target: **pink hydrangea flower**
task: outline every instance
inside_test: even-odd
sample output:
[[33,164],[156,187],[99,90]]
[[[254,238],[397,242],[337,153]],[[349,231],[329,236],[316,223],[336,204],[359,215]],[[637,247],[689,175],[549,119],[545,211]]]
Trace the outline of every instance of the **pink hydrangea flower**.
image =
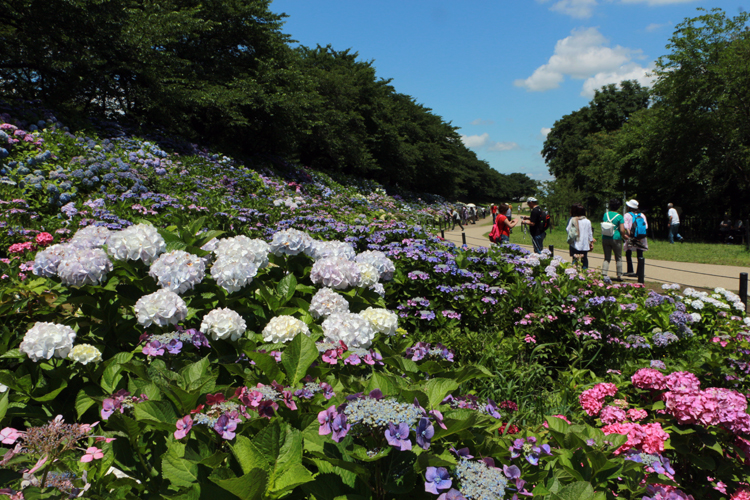
[[626,422],[608,425],[601,429],[607,435],[617,433],[628,437],[627,442],[618,449],[614,454],[619,454],[631,449],[636,449],[651,454],[660,453],[664,451],[664,444],[670,435],[664,431],[659,423],[646,424],[642,425],[637,423]]
[[673,372],[666,377],[667,387],[671,390],[687,389],[688,390],[700,390],[700,382],[696,376],[689,372]]
[[88,447],[83,457],[79,460],[84,463],[90,462],[96,459],[101,459],[104,455],[102,450],[96,447]]
[[601,421],[606,425],[622,422],[628,419],[628,414],[622,409],[618,407],[610,405],[607,405],[601,412],[600,417]]
[[747,487],[743,487],[735,492],[730,498],[730,500],[750,500],[750,491]]
[[593,416],[597,416],[601,410],[605,396],[614,396],[618,390],[614,383],[600,383],[582,393],[579,398],[579,402],[588,415]]
[[648,415],[647,411],[646,410],[638,409],[631,409],[627,411],[628,417],[633,421],[637,421],[645,419]]
[[637,370],[631,378],[632,383],[637,387],[645,389],[655,389],[662,390],[667,387],[667,377],[657,370],[650,368],[642,368]]
[[38,245],[42,246],[46,246],[50,244],[54,241],[54,237],[50,234],[46,232],[41,232],[36,236],[35,240]]

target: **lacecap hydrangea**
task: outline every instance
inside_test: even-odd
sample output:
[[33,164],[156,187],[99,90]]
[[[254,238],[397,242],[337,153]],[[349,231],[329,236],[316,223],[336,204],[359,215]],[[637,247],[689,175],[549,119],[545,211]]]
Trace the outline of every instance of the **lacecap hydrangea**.
[[151,264],[160,255],[166,250],[166,243],[155,227],[149,224],[137,224],[116,232],[112,233],[107,241],[108,253],[118,260],[142,260],[146,265]]
[[309,336],[310,332],[308,326],[302,321],[289,315],[281,315],[271,319],[262,332],[263,340],[267,342],[278,343],[283,343],[288,342],[301,333]]
[[179,294],[191,289],[203,280],[205,273],[205,262],[199,257],[182,250],[176,250],[162,254],[150,267],[149,274],[157,280],[157,284],[161,287]]
[[60,358],[66,358],[72,349],[76,334],[74,330],[67,326],[59,324],[44,322],[37,322],[25,335],[19,347],[20,351],[26,354],[32,361],[37,362],[43,359],[50,359],[54,356]]
[[309,253],[313,245],[313,239],[305,232],[294,229],[288,229],[274,233],[270,248],[272,253],[277,256],[286,255],[296,255],[300,253]]
[[142,297],[135,303],[135,311],[138,323],[147,327],[153,324],[163,327],[170,325],[174,325],[185,319],[188,313],[186,304],[182,298],[175,293],[165,289],[161,289],[156,292]]
[[382,308],[376,308],[368,307],[367,309],[359,314],[367,320],[368,320],[375,333],[382,333],[389,336],[395,335],[396,330],[398,327],[398,318],[397,314]]
[[348,312],[349,308],[349,303],[344,297],[329,288],[326,287],[319,290],[313,297],[310,304],[309,311],[313,318],[317,319],[324,316],[339,312]]
[[369,321],[359,314],[345,312],[331,314],[327,319],[323,321],[322,326],[326,341],[334,343],[342,342],[349,347],[370,348],[375,333]]
[[242,317],[236,312],[227,308],[218,308],[211,311],[203,318],[200,329],[205,335],[209,335],[215,340],[221,339],[235,341],[239,339],[246,331],[246,323]]

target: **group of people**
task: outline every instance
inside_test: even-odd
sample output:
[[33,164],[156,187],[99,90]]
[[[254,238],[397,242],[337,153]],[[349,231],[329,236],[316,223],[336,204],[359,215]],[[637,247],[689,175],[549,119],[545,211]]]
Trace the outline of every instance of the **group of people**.
[[[618,212],[622,204],[619,199],[611,199],[609,203],[608,209],[603,215],[601,222],[601,242],[604,255],[604,261],[602,265],[602,276],[608,276],[611,261],[614,254],[616,269],[616,277],[611,278],[615,281],[622,281],[622,276],[636,277],[632,259],[633,250],[638,258],[643,258],[643,252],[648,250],[648,242],[646,233],[648,228],[648,222],[645,215],[640,211],[638,201],[633,199],[626,202],[626,213],[623,215]],[[579,204],[571,206],[571,217],[567,227],[568,239],[571,257],[581,259],[583,270],[588,268],[588,254],[593,248],[596,241],[591,221],[586,218],[583,206]],[[676,236],[679,242],[684,240],[679,234],[679,219],[671,204],[669,204],[670,230],[670,242]],[[624,250],[628,269],[623,273],[622,255]]]
[[463,232],[464,230],[464,224],[470,223],[475,224],[478,218],[478,212],[476,206],[465,205],[457,207],[453,207],[448,215],[448,219],[453,222],[451,231],[455,229],[457,223]]

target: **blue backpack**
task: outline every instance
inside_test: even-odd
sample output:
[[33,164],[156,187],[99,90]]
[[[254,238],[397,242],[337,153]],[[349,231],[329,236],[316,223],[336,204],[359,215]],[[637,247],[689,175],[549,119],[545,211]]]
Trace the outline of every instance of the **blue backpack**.
[[637,239],[642,238],[647,236],[647,233],[645,219],[642,214],[633,214],[633,222],[631,228],[631,236]]

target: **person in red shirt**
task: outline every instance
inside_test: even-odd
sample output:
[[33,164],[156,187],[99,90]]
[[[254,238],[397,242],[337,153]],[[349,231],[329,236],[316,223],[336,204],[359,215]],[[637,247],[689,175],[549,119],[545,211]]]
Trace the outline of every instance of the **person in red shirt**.
[[491,211],[493,223],[494,225],[496,217],[498,210],[498,208],[494,203],[491,207]]
[[503,244],[509,243],[510,230],[518,224],[518,219],[513,220],[505,215],[509,211],[509,206],[506,204],[502,204],[498,207],[492,207],[496,208],[498,213],[495,220],[495,225],[497,225],[500,233],[500,243]]

